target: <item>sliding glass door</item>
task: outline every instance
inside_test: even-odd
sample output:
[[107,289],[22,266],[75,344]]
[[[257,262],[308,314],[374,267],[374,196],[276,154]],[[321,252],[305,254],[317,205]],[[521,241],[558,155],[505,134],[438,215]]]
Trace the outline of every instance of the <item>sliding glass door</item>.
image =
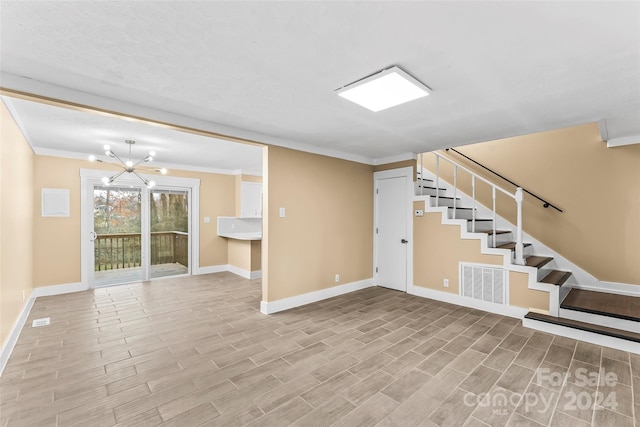
[[189,273],[189,250],[190,246],[189,221],[189,192],[185,190],[153,189],[150,195],[150,277],[155,278]]
[[190,190],[175,188],[155,188],[151,190],[139,185],[115,186],[92,184],[92,212],[90,224],[92,245],[93,271],[93,286],[98,287],[143,281],[155,278],[190,274]]
[[93,221],[94,241],[94,282],[96,286],[102,286],[119,283],[125,283],[143,280],[142,255],[142,188],[121,188],[113,186],[94,186],[93,193]]

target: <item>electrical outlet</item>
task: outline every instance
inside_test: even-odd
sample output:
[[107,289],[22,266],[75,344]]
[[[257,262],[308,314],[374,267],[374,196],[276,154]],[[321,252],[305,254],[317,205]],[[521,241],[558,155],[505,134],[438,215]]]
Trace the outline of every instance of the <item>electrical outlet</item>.
[[448,279],[444,279],[443,284],[444,287],[449,287],[449,281]]
[[335,281],[337,284],[340,280],[340,278],[339,274],[336,274],[335,277]]

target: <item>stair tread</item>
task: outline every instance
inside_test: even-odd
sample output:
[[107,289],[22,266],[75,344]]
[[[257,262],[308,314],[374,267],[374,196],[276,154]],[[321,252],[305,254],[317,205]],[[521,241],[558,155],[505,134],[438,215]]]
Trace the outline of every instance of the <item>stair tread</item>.
[[[418,188],[422,188],[436,190],[436,188],[436,187],[429,186],[425,186],[419,185]],[[445,188],[439,187],[441,188],[437,188],[439,190],[446,191],[446,188]]]
[[[509,230],[495,230],[495,233],[496,235],[503,234],[511,233],[511,231]],[[492,230],[476,230],[476,233],[479,233],[494,234],[494,231]]]
[[525,265],[528,266],[539,268],[543,266],[553,260],[553,258],[551,257],[535,256],[530,256],[525,259]]
[[[516,242],[510,242],[503,244],[496,247],[496,248],[505,249],[509,249],[513,251],[515,251],[516,246]],[[524,248],[525,247],[528,247],[532,245],[531,243],[523,243]]]
[[[491,219],[482,219],[476,218],[475,220],[476,222],[481,221],[494,221]],[[473,220],[472,219],[468,219],[469,222],[473,222]]]
[[570,319],[563,318],[532,312],[525,314],[525,318],[569,327],[595,333],[623,339],[640,343],[640,333],[636,333],[629,331],[612,328],[590,323],[582,322]]
[[571,275],[572,273],[570,272],[557,270],[553,270],[539,282],[545,283],[554,284],[558,286],[562,286]]
[[[437,198],[442,199],[449,199],[453,200],[454,198],[452,197],[444,196],[440,196]],[[458,197],[456,198],[455,198],[456,200],[460,200],[460,198]],[[434,195],[433,197],[435,197]]]
[[595,314],[635,321],[640,321],[640,297],[636,297],[625,295],[613,294],[574,288],[567,294],[560,307],[564,309],[568,309]]

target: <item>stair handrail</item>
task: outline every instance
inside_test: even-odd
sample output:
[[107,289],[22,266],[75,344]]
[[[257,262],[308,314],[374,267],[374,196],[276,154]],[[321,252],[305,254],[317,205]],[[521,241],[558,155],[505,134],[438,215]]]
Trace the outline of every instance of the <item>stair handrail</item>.
[[[480,176],[476,173],[452,160],[435,152],[432,152],[436,159],[436,174],[435,189],[436,206],[439,206],[440,158],[453,165],[453,185],[454,189],[453,202],[453,218],[456,218],[457,200],[457,173],[459,168],[471,175],[472,183],[472,232],[476,232],[476,179],[480,180],[488,185],[492,188],[492,215],[493,239],[492,244],[494,249],[496,246],[496,222],[497,217],[496,208],[496,195],[498,190],[514,200],[516,204],[516,234],[515,257],[514,263],[520,265],[525,265],[524,252],[522,222],[522,205],[524,197],[524,192],[521,187],[517,187],[516,191],[512,193],[505,189]],[[422,179],[423,163],[423,153],[420,154],[420,179]],[[424,194],[422,181],[420,183],[421,195]]]
[[562,213],[563,210],[542,198],[530,191],[522,187],[516,183],[497,172],[493,171],[493,170],[477,161],[453,148],[447,148],[446,151],[450,150],[456,153],[493,174],[508,182],[516,187],[520,187],[524,189],[522,190],[527,193],[533,197],[543,202],[543,207],[546,208],[551,207],[558,211]]

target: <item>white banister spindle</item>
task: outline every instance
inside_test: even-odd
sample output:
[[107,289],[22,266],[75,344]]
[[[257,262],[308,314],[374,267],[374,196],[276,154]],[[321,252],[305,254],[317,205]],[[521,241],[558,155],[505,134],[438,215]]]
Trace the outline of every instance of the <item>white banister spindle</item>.
[[424,191],[423,168],[423,153],[421,153],[420,156],[420,166],[419,177],[419,181],[420,191],[421,189],[420,195],[422,196],[424,195]]
[[515,263],[519,265],[525,265],[524,257],[524,253],[522,224],[522,212],[523,192],[522,188],[518,187],[515,194],[515,198],[517,206],[517,222],[516,224],[517,228],[516,233],[516,244]]
[[492,226],[493,228],[493,246],[495,249],[496,245],[497,236],[496,233],[496,187],[492,185],[492,190],[493,210]]
[[[440,157],[437,153],[436,156],[436,179],[435,186],[437,190],[439,187],[439,171]],[[436,206],[439,206],[439,191],[436,190]]]
[[453,168],[454,177],[453,175],[454,185],[453,208],[453,217],[455,220],[456,216],[456,211],[457,205],[456,201],[457,197],[457,165],[454,164],[454,170]]
[[475,175],[472,175],[472,227],[472,232],[476,232],[476,199],[475,195],[476,190]]

